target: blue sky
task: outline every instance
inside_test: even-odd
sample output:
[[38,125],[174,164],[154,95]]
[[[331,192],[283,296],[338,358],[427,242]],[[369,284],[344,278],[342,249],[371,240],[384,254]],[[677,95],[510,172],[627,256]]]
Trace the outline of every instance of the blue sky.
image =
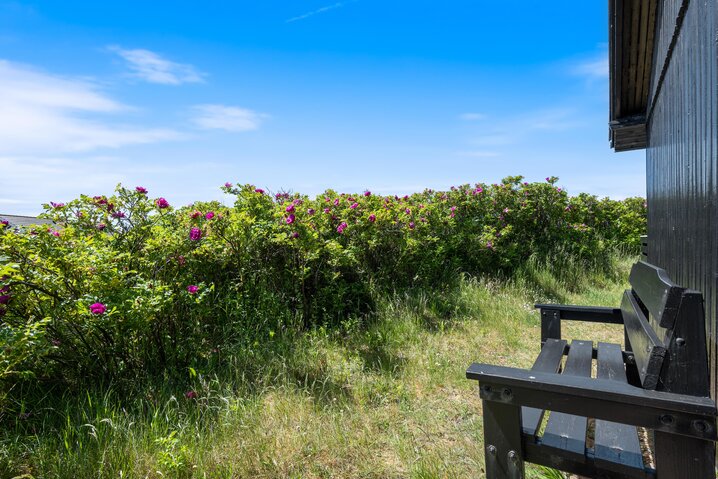
[[534,181],[554,174],[571,193],[586,192],[618,198],[645,194],[644,151],[614,154],[608,145],[607,15],[605,2],[444,0],[393,1],[389,0],[276,0],[220,2],[61,1],[0,2],[0,213],[38,214],[42,202],[69,200],[81,194],[108,194],[118,182],[131,186],[140,185],[180,206],[196,200],[224,199],[218,187],[227,181],[313,194],[327,189],[404,193],[471,182],[493,182],[507,175],[523,175]]

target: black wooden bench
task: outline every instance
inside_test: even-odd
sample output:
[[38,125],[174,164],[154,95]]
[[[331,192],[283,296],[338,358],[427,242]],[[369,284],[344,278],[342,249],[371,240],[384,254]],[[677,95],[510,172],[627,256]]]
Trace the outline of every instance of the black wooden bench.
[[[466,376],[479,382],[483,407],[486,478],[524,478],[524,462],[530,462],[585,476],[604,478],[683,478],[694,479],[715,478],[716,404],[709,397],[709,378],[702,294],[673,284],[663,269],[641,261],[633,266],[630,277],[632,289],[625,291],[620,308],[592,307],[540,304],[542,349],[531,370],[474,363],[467,369]],[[624,326],[626,351],[617,344],[574,340],[569,344],[561,338],[561,320],[572,320],[620,324]],[[656,468],[645,464],[637,427],[645,428],[653,434],[652,450]],[[546,411],[550,411],[542,433],[541,428]],[[595,358],[596,375],[591,377]]]

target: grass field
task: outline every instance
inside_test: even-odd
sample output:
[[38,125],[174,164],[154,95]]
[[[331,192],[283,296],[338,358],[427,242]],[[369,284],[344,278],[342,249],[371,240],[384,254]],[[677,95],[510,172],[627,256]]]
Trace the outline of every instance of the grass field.
[[[142,387],[128,399],[113,387],[43,398],[27,395],[25,409],[2,434],[0,446],[0,477],[73,478],[98,477],[295,478],[396,478],[483,477],[482,411],[475,384],[465,379],[464,370],[473,360],[528,368],[540,347],[540,318],[532,306],[535,301],[556,301],[580,304],[617,305],[632,258],[615,259],[615,273],[608,276],[565,271],[559,277],[547,267],[528,267],[509,280],[463,278],[447,291],[411,292],[382,300],[380,308],[371,317],[347,319],[340,330],[316,329],[306,333],[293,328],[271,334],[263,344],[246,345],[231,352],[220,351],[224,367],[210,374],[191,370],[196,396],[157,381]],[[621,327],[569,323],[564,337],[622,342]],[[529,477],[541,477],[542,471],[530,468]]]

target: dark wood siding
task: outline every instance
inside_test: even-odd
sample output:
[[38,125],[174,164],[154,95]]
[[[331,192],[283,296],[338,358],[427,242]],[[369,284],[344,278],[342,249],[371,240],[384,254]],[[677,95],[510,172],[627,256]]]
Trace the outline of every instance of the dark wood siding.
[[711,370],[711,389],[713,397],[717,397],[718,353],[718,212],[718,126],[717,122],[718,98],[718,50],[716,46],[718,19],[718,6],[715,0],[663,0],[659,5],[648,114],[647,183],[649,244],[649,261],[667,270],[674,281],[704,293],[706,301],[706,322]]

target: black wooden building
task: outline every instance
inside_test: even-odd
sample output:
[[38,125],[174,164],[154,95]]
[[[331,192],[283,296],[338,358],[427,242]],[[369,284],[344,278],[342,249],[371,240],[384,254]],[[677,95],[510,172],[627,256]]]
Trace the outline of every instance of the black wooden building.
[[615,151],[646,149],[648,220],[648,261],[666,270],[675,282],[700,291],[704,294],[711,377],[712,397],[716,397],[718,378],[718,217],[718,47],[718,0],[609,0],[610,116],[610,142]]

